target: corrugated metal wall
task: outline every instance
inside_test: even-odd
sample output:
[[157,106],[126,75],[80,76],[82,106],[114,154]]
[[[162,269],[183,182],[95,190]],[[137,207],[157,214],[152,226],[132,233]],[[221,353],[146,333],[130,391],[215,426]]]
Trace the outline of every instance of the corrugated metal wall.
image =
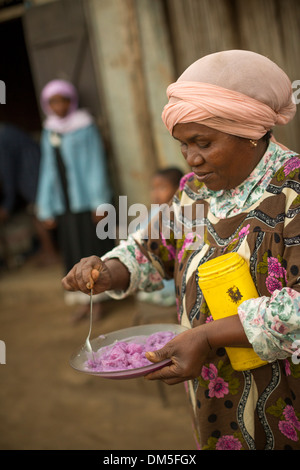
[[[226,49],[248,49],[267,56],[285,70],[292,82],[300,79],[300,62],[299,58],[300,32],[300,0],[294,0],[165,0],[175,64],[177,75],[181,74],[187,66],[202,56],[207,54]],[[300,115],[298,111],[296,116],[291,123],[283,128],[273,129],[277,139],[294,150],[300,152]]]
[[[266,55],[284,69],[293,81],[300,79],[300,69],[297,48],[300,43],[299,28],[300,0],[294,0],[90,0],[84,5],[89,5],[88,14],[91,35],[103,94],[101,101],[106,104],[108,126],[120,182],[120,193],[129,195],[129,200],[143,202],[149,200],[149,180],[155,168],[174,164],[186,168],[178,146],[169,135],[161,122],[161,112],[167,100],[166,87],[179,76],[185,68],[200,57],[210,53],[226,49],[248,49]],[[300,152],[299,112],[293,122],[281,129],[274,129],[276,139],[289,147]]]
[[[284,69],[293,81],[300,79],[300,70],[297,48],[300,43],[299,28],[300,0],[295,0],[91,0],[85,2],[94,52],[94,58],[101,85],[102,94],[101,101],[106,105],[108,129],[117,167],[121,194],[128,194],[130,202],[145,202],[149,200],[149,183],[152,172],[159,166],[176,165],[186,168],[178,146],[169,135],[161,121],[161,113],[166,101],[166,88],[188,66],[200,57],[210,53],[226,49],[248,49],[266,55]],[[281,129],[274,129],[276,138],[292,149],[300,152],[299,112],[293,122]]]
[[[161,119],[161,112],[167,100],[166,89],[192,62],[207,54],[226,49],[239,48],[252,50],[267,56],[283,68],[294,82],[300,81],[299,45],[300,41],[300,0],[71,0],[31,0],[19,14],[23,16],[27,33],[27,47],[36,86],[37,101],[39,99],[40,85],[48,78],[48,72],[73,80],[79,89],[83,105],[91,107],[107,143],[110,165],[116,194],[128,195],[130,205],[135,202],[149,203],[150,178],[156,168],[173,165],[188,169],[180,152],[179,145],[170,136]],[[298,111],[295,119],[287,126],[275,130],[276,139],[300,153],[300,115]],[[300,100],[300,85],[296,84],[299,90],[297,96]]]
[[178,145],[169,135],[161,119],[161,113],[166,100],[166,88],[175,78],[172,60],[172,52],[169,46],[162,0],[89,0],[87,15],[92,41],[95,61],[97,65],[102,94],[101,100],[105,105],[108,128],[120,184],[119,188],[120,195],[127,195],[129,203],[149,203],[150,185],[151,176],[157,168],[173,164],[186,167]]

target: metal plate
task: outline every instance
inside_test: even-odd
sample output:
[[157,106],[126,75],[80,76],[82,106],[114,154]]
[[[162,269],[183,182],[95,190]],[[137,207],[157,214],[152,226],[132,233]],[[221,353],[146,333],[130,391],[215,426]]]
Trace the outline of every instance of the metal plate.
[[[102,347],[111,345],[117,341],[133,340],[135,338],[149,336],[154,333],[165,331],[170,331],[177,335],[187,330],[188,328],[175,324],[169,324],[152,324],[136,326],[112,332],[98,337],[90,341],[93,351],[97,351]],[[114,371],[101,371],[99,372],[91,370],[86,367],[86,362],[88,358],[84,344],[79,350],[73,353],[70,360],[70,365],[75,369],[86,374],[112,379],[128,379],[143,376],[151,372],[159,369],[171,363],[171,359],[167,359],[158,363],[148,365],[140,368]]]

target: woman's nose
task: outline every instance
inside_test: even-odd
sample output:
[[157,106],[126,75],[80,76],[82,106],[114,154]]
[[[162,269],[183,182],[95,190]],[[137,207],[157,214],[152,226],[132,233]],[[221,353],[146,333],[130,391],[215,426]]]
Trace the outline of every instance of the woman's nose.
[[188,146],[186,150],[186,155],[185,155],[188,165],[192,167],[195,167],[202,164],[204,160],[202,156],[199,153],[199,149],[196,147],[192,146]]

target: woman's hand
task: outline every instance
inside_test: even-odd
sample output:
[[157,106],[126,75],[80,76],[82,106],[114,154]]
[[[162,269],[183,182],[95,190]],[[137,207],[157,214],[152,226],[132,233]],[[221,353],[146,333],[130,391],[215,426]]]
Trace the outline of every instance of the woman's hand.
[[198,326],[198,327],[188,330],[178,335],[159,350],[154,352],[146,352],[147,359],[155,363],[170,358],[172,359],[172,364],[149,374],[144,378],[151,380],[155,380],[159,379],[170,385],[176,384],[199,376],[203,365],[211,349],[206,336],[205,328]]
[[65,289],[69,291],[81,291],[85,293],[90,293],[90,289],[93,289],[93,293],[97,294],[111,289],[111,275],[105,263],[97,256],[92,256],[90,257],[81,259],[79,263],[76,264],[62,280],[62,284]]
[[62,284],[65,289],[69,291],[81,291],[88,294],[92,288],[95,295],[105,291],[114,289],[125,290],[128,286],[130,278],[130,275],[126,267],[117,259],[109,259],[103,262],[98,256],[93,256],[81,259],[69,272],[62,280]]
[[181,333],[165,345],[162,349],[150,353],[146,353],[146,357],[152,362],[159,362],[168,358],[172,358],[172,364],[150,374],[144,377],[151,380],[160,379],[170,385],[198,377],[200,375],[202,367],[206,361],[211,350],[223,347],[251,347],[238,315],[236,315],[212,321]]

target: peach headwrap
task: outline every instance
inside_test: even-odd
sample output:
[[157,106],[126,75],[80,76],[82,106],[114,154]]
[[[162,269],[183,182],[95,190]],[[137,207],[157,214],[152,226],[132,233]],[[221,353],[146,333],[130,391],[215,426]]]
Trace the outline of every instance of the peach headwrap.
[[162,112],[162,118],[171,135],[174,127],[177,123],[184,123],[195,122],[229,134],[257,140],[274,126],[287,124],[295,115],[296,107],[292,99],[292,85],[286,74],[273,62],[267,58],[251,51],[231,50],[208,55],[200,59],[193,64],[181,75],[177,81],[168,87],[167,94],[169,101]]

